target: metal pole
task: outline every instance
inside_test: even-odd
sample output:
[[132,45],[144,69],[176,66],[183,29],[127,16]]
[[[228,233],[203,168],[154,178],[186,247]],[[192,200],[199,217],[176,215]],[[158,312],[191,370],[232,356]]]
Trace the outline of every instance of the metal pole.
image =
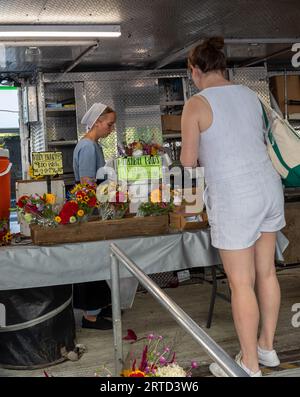
[[219,364],[228,375],[234,377],[248,377],[248,375],[218,344],[194,321],[165,293],[131,260],[113,243],[110,246],[112,251],[125,266],[128,271],[138,279],[138,280],[172,316],[179,325],[187,331],[205,350],[211,358]]
[[288,82],[286,70],[285,68],[284,75],[284,97],[285,113],[285,119],[288,120]]
[[68,67],[62,70],[61,71],[63,75],[68,73],[69,72],[82,61],[83,58],[91,54],[92,53],[99,47],[100,43],[98,41],[97,43],[89,47],[78,56]]
[[117,258],[115,254],[111,253],[111,277],[112,285],[111,289],[112,303],[113,325],[114,345],[115,371],[115,376],[120,376],[122,370],[123,364],[123,356],[122,333],[121,313],[120,302],[120,294],[119,263]]

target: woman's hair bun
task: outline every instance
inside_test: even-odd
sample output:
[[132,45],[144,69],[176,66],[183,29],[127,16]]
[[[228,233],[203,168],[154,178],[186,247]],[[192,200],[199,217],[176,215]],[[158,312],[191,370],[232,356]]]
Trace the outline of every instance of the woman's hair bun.
[[226,68],[226,60],[224,52],[222,50],[224,46],[224,38],[220,37],[212,37],[206,39],[200,44],[193,49],[191,51],[188,58],[188,64],[194,67],[197,66],[202,72],[206,73],[206,72],[219,70],[224,71]]
[[202,47],[212,47],[217,50],[222,50],[224,47],[224,38],[222,37],[212,37],[205,40],[204,41],[202,45],[204,46]]

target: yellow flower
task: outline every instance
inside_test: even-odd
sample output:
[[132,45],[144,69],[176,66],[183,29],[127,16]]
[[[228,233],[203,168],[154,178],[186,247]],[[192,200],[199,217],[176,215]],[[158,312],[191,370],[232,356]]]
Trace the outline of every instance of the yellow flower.
[[28,172],[30,179],[36,180],[43,179],[43,176],[34,176],[33,169],[33,168],[30,164],[28,171]]
[[3,236],[3,241],[7,243],[12,240],[12,234],[9,232],[8,231],[4,237]]
[[124,377],[129,377],[129,374],[133,371],[131,369],[127,370],[129,369],[125,369],[121,372],[121,376]]
[[51,204],[51,205],[55,204],[56,198],[57,197],[53,194],[46,194],[46,202],[47,204]]
[[152,203],[157,203],[162,201],[161,191],[158,189],[156,189],[152,191],[150,195],[150,199]]
[[55,219],[55,222],[60,223],[61,221],[61,217],[57,216],[53,219]]
[[78,210],[77,214],[80,218],[81,217],[84,215],[84,211],[82,210]]

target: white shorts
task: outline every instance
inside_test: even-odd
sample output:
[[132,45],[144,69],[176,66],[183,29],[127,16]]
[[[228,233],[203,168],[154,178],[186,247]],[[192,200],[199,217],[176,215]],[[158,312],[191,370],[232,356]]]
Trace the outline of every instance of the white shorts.
[[235,250],[247,248],[253,245],[260,236],[262,232],[277,232],[285,226],[284,209],[284,200],[283,189],[281,179],[272,166],[245,174],[208,183],[203,195],[203,199],[205,204],[211,229],[211,238],[213,246],[220,249]]

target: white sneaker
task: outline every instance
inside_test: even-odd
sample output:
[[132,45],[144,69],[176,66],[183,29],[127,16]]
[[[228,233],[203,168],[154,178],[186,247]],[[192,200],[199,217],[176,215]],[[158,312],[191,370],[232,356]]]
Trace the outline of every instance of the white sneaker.
[[235,358],[235,362],[236,361],[238,365],[240,365],[243,370],[251,377],[262,377],[262,373],[259,369],[257,372],[253,372],[253,371],[246,367],[242,361],[242,352],[240,351]]
[[[241,351],[235,358],[235,360],[240,367],[251,377],[261,377],[262,375],[261,371],[254,372],[249,369],[242,363],[241,358]],[[210,372],[216,377],[229,377],[229,375],[216,363],[212,363],[209,367]]]
[[259,344],[257,348],[258,354],[258,359],[259,363],[265,366],[270,367],[275,367],[279,365],[280,363],[280,361],[275,350],[266,350],[259,347]]

